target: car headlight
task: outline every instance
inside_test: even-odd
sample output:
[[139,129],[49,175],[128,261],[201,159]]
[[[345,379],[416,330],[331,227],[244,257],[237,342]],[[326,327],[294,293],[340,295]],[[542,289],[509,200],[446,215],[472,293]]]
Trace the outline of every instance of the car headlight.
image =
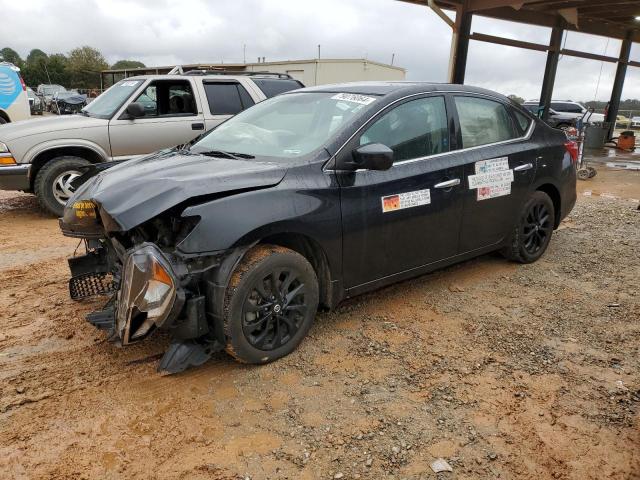
[[2,142],[0,142],[0,154],[3,153],[10,153],[10,152],[6,144]]
[[116,328],[123,345],[142,339],[150,332],[154,326],[161,327],[169,315],[176,299],[176,288],[175,277],[169,263],[155,246],[147,244],[130,253],[126,258],[123,270],[122,287],[118,294],[118,304],[116,318]]

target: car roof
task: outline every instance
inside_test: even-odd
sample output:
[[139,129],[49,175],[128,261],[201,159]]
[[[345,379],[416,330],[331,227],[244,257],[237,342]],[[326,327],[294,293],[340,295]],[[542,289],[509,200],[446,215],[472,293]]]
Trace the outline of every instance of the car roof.
[[370,82],[357,82],[333,84],[310,87],[291,91],[286,93],[303,92],[351,93],[357,94],[383,96],[394,94],[410,95],[412,94],[442,92],[457,92],[474,93],[491,96],[505,100],[509,100],[505,96],[490,90],[474,86],[418,81],[389,81],[381,82],[372,81]]
[[237,80],[241,78],[258,79],[289,80],[296,80],[291,77],[279,77],[274,74],[260,74],[250,75],[239,73],[237,75],[225,73],[218,73],[220,74],[212,73],[207,74],[195,73],[191,74],[187,73],[181,74],[163,74],[141,75],[129,76],[122,80],[144,80],[151,79],[156,80],[177,79],[194,77],[195,78],[227,80]]

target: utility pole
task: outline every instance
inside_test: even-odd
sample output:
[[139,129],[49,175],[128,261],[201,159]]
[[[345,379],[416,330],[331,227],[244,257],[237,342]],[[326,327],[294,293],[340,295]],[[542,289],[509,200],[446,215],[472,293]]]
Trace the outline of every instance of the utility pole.
[[394,65],[395,53],[392,53],[391,62],[392,67]]
[[244,44],[243,47],[243,63],[246,64],[246,44]]
[[322,58],[321,57],[321,46],[322,45],[318,44],[318,59]]

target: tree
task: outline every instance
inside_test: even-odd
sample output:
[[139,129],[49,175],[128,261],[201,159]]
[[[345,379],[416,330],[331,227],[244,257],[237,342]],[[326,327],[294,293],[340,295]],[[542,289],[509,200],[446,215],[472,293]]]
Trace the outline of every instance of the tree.
[[88,46],[84,46],[73,50],[69,54],[67,68],[70,78],[71,83],[74,87],[88,89],[100,87],[100,72],[109,67],[103,55],[97,50]]
[[145,64],[139,61],[131,60],[119,60],[118,62],[114,63],[111,67],[111,69],[125,69],[146,68]]
[[8,47],[4,47],[0,52],[0,61],[4,61],[12,63],[18,67],[22,69],[24,63],[20,56],[16,51]]
[[525,101],[525,99],[517,95],[513,94],[509,95],[507,97],[519,104],[523,104]]
[[26,61],[22,74],[24,80],[27,85],[36,86],[42,83],[49,83],[48,79],[46,66],[48,57],[46,53],[39,49],[32,49],[28,55]]
[[46,64],[51,83],[58,84],[68,87],[70,82],[69,72],[67,71],[68,60],[66,56],[58,53],[59,54],[53,54],[48,57]]

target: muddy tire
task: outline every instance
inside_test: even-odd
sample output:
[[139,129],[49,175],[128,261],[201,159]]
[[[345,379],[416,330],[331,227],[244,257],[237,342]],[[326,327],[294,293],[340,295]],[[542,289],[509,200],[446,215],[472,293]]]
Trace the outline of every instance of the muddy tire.
[[90,162],[80,157],[68,156],[62,156],[53,159],[48,162],[41,168],[36,177],[34,184],[34,192],[43,211],[58,217],[62,216],[66,202],[72,193],[70,186],[71,181],[81,174],[82,167],[89,165]]
[[528,199],[521,210],[517,224],[514,228],[507,242],[501,252],[507,259],[525,264],[537,261],[545,252],[549,244],[555,224],[555,213],[553,203],[549,196],[541,191],[536,191]]
[[312,324],[316,314],[319,296],[318,280],[312,266],[302,255],[284,247],[269,245],[259,245],[249,250],[232,275],[230,283],[225,294],[224,311],[224,329],[227,340],[226,351],[242,363],[258,364],[271,362],[287,355],[295,349],[306,335]]

